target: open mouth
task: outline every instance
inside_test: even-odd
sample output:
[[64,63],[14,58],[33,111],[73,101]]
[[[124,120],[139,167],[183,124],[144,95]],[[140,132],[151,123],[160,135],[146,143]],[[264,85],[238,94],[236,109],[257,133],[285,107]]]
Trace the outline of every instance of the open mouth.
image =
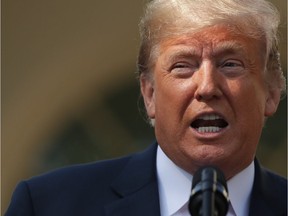
[[201,116],[196,119],[191,123],[191,127],[198,131],[200,133],[216,133],[220,131],[228,126],[228,122],[222,117],[216,114],[206,114]]

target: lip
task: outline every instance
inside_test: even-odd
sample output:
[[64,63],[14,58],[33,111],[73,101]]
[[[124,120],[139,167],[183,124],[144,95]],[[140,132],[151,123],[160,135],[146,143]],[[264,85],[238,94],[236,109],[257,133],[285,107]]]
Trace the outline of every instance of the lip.
[[[189,126],[192,132],[196,138],[203,139],[214,139],[219,138],[224,135],[224,133],[228,130],[230,126],[229,122],[228,122],[226,117],[221,113],[213,111],[209,112],[205,111],[207,112],[202,112],[193,117],[194,118],[190,121],[190,125]],[[218,131],[210,132],[200,132],[195,128],[194,128],[191,126],[194,121],[198,119],[203,118],[203,116],[214,116],[212,115],[218,116],[222,119],[227,122],[228,125],[227,126],[222,128]]]

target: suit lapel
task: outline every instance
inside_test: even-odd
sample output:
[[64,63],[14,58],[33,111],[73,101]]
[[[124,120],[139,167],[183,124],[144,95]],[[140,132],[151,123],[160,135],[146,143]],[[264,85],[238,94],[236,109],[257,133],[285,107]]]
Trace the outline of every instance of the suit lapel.
[[[111,187],[114,192],[119,196],[119,199],[105,206],[105,211],[107,216],[155,216],[159,216],[160,214],[159,198],[156,171],[156,152],[157,146],[155,143],[147,150],[132,157],[124,169],[115,180]],[[278,187],[279,179],[275,180],[267,171],[261,168],[257,160],[255,160],[255,175],[252,193],[251,192],[251,197],[249,215],[252,216],[258,215],[265,216],[282,216],[286,215],[285,211],[279,202],[279,193],[284,194],[283,197],[282,203],[285,202],[285,190],[283,193],[283,185],[279,186]]]
[[133,156],[126,166],[122,172],[114,182],[111,186],[115,193],[119,195],[120,199],[106,206],[105,209],[107,216],[148,216],[160,216],[159,198],[157,182],[156,171],[156,153],[157,145],[155,144],[149,148],[145,152],[137,154]]
[[[257,160],[255,160],[255,175],[253,187],[250,204],[250,210],[249,215],[252,216],[258,215],[265,216],[282,216],[286,215],[285,211],[281,203],[285,202],[285,191],[283,191],[283,185],[278,185],[279,181],[275,181],[275,177],[273,177],[266,169],[261,168]],[[279,200],[280,194],[283,194],[283,200]]]

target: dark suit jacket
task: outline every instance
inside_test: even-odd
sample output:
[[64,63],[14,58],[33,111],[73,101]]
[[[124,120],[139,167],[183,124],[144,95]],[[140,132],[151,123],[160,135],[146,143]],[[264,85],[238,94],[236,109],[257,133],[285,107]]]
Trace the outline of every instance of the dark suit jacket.
[[[156,172],[156,145],[152,145],[146,151],[119,159],[111,160],[83,165],[79,165],[57,170],[22,182],[18,185],[14,193],[9,207],[5,215],[10,216],[97,216],[160,216],[159,199]],[[260,167],[257,161],[255,163],[255,180],[253,188],[250,211],[250,216],[286,216],[287,212],[286,208],[287,198],[286,194],[287,188],[287,180],[276,175]]]

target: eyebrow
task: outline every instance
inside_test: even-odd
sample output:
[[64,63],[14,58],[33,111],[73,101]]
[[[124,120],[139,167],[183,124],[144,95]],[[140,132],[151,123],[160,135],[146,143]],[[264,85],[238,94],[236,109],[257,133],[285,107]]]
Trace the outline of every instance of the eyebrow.
[[240,54],[246,56],[246,50],[243,44],[238,41],[233,40],[231,41],[224,41],[219,43],[214,47],[213,48],[212,54],[213,56],[229,54]]
[[[228,41],[223,41],[216,44],[212,49],[212,51],[210,55],[214,57],[219,56],[228,55],[239,54],[243,56],[247,56],[247,53],[244,45],[238,41],[236,40],[232,40]],[[171,53],[166,59],[170,62],[174,62],[180,59],[185,58],[197,57],[201,56],[201,51],[199,54],[199,48],[195,47],[184,47],[179,50],[176,50]]]
[[199,50],[197,53],[197,49],[196,49],[192,47],[188,47],[184,48],[181,48],[181,50],[174,51],[171,55],[168,56],[167,59],[169,62],[173,62],[179,59],[184,58],[188,58],[188,57],[190,58],[194,56],[194,57],[199,56]]

